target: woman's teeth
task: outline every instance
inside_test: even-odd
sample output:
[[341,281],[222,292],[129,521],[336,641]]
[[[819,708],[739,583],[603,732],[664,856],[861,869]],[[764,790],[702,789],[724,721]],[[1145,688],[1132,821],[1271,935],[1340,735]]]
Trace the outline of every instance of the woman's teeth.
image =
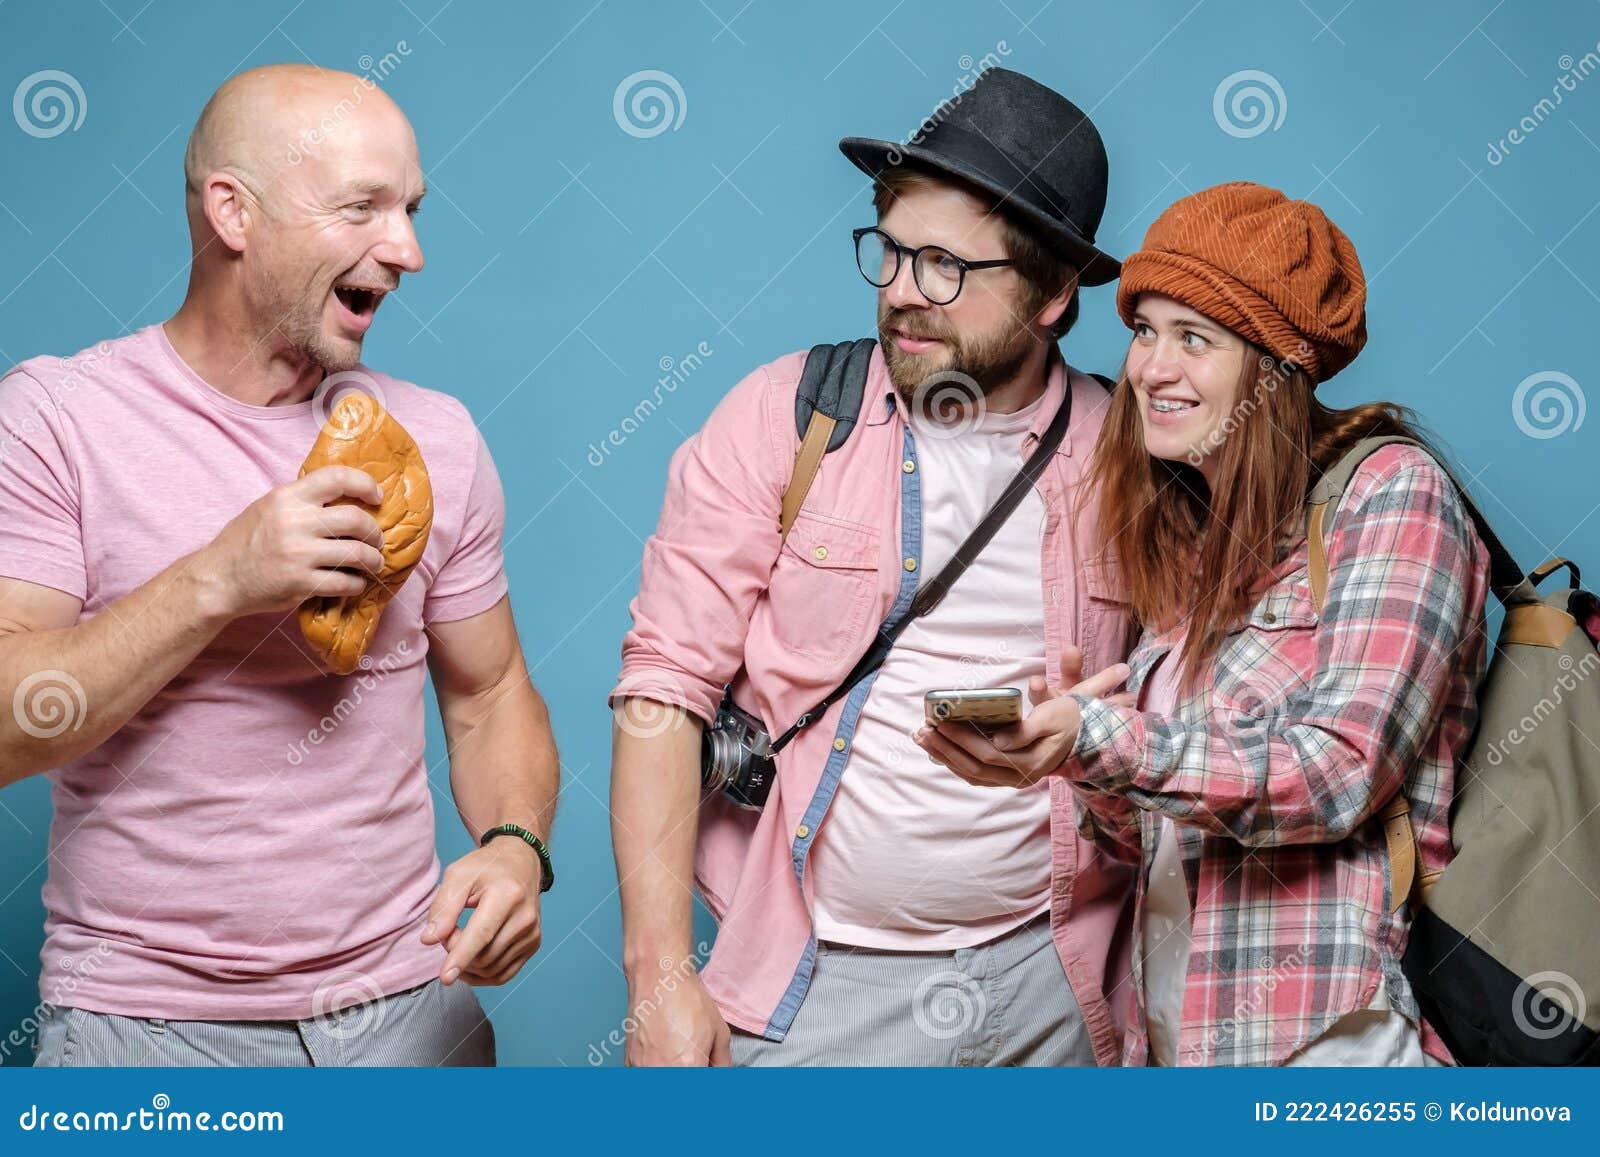
[[1193,408],[1197,403],[1184,401],[1156,399],[1151,399],[1151,407],[1159,412],[1173,412]]

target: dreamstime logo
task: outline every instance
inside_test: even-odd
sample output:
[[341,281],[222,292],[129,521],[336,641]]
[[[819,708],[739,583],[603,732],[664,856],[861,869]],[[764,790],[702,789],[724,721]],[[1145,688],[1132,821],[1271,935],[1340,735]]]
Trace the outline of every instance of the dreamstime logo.
[[1485,158],[1492,167],[1503,163],[1514,148],[1528,139],[1563,102],[1565,95],[1575,92],[1580,83],[1600,68],[1600,43],[1575,60],[1571,54],[1563,54],[1557,61],[1561,74],[1551,86],[1551,96],[1541,98],[1503,137],[1489,143]]
[[1004,39],[997,41],[995,49],[976,60],[969,54],[962,54],[956,63],[962,72],[953,86],[952,95],[944,100],[906,139],[902,146],[890,150],[886,158],[889,165],[900,165],[904,159],[903,148],[921,145],[961,102],[964,96],[988,70],[996,66],[1012,52]]
[[378,90],[380,82],[387,79],[412,52],[406,40],[396,41],[395,48],[376,60],[369,54],[363,54],[357,62],[362,74],[351,87],[349,96],[341,98],[315,123],[304,127],[298,137],[290,145],[284,159],[291,166],[298,166],[322,144],[363,104],[367,94]]
[[993,673],[998,669],[1005,669],[1014,666],[1011,644],[1002,638],[996,645],[994,650],[983,656],[963,654],[958,659],[961,675],[958,683],[959,689],[970,690],[994,685],[997,678]]
[[24,78],[14,92],[13,111],[16,124],[28,135],[42,139],[52,138],[70,130],[75,131],[83,124],[87,114],[86,94],[77,79],[69,73],[57,70],[41,70]]
[[618,126],[631,136],[643,139],[655,137],[670,129],[676,131],[683,123],[687,110],[686,94],[677,79],[670,74],[659,70],[642,70],[625,77],[617,86],[613,99],[613,115]]
[[913,1020],[921,1032],[935,1040],[953,1039],[974,1028],[983,1021],[987,1011],[987,999],[979,983],[968,974],[958,971],[946,971],[930,975],[919,984],[913,996]]
[[350,692],[344,696],[296,743],[289,745],[286,760],[292,766],[300,766],[309,755],[308,747],[318,747],[361,707],[366,694],[372,691],[384,677],[401,667],[411,656],[410,642],[402,638],[391,651],[374,661],[371,655],[364,654],[358,659],[359,674],[351,677]]
[[[320,428],[337,415],[341,429],[347,430],[349,437],[359,437],[373,424],[381,420],[387,409],[385,396],[379,384],[367,374],[352,370],[329,375],[317,386],[312,398],[313,414]],[[357,395],[365,395],[369,402],[360,401]],[[343,405],[348,400],[354,400],[352,405]]]
[[986,411],[987,399],[979,384],[968,375],[956,370],[938,371],[918,385],[913,392],[911,406],[914,412],[927,416],[933,423],[928,432],[933,438],[943,440],[962,436],[976,427]]
[[1474,761],[1479,760],[1491,767],[1499,767],[1546,721],[1557,713],[1569,695],[1575,692],[1583,681],[1600,668],[1600,652],[1589,650],[1576,665],[1570,655],[1560,655],[1557,664],[1560,671],[1551,687],[1550,692],[1536,703],[1500,737],[1489,743],[1486,749],[1474,752]]
[[87,713],[85,688],[70,674],[57,668],[31,673],[17,687],[13,697],[13,715],[18,726],[27,734],[37,739],[52,739],[70,730],[80,730]]
[[666,955],[658,959],[657,979],[649,995],[634,1001],[627,1016],[600,1041],[589,1045],[586,1059],[591,1066],[599,1066],[609,1059],[615,1049],[623,1048],[629,1038],[636,1034],[661,1006],[667,996],[676,993],[680,985],[687,984],[699,969],[701,962],[709,957],[711,945],[703,940],[688,957],[675,961]]
[[78,989],[114,951],[111,941],[99,940],[84,958],[60,957],[55,961],[54,969],[41,974],[41,989],[48,989],[48,994],[0,1043],[0,1063],[27,1046],[36,1038],[39,1031],[52,1017],[60,1014],[62,1008],[73,1005],[72,998]]
[[1541,440],[1550,439],[1580,428],[1586,415],[1586,399],[1580,384],[1569,375],[1559,371],[1549,370],[1531,374],[1519,383],[1512,397],[1512,414],[1518,429],[1526,436]]
[[21,447],[46,428],[46,414],[51,402],[59,409],[63,399],[76,391],[111,353],[111,342],[103,341],[96,346],[79,352],[64,360],[62,365],[68,372],[53,381],[46,391],[47,397],[36,405],[31,413],[0,427],[0,462],[4,461],[13,449]]
[[1298,344],[1296,360],[1281,361],[1268,354],[1261,355],[1258,364],[1260,375],[1249,394],[1239,399],[1221,423],[1207,432],[1199,442],[1191,446],[1187,458],[1190,465],[1198,469],[1206,458],[1221,447],[1261,405],[1264,401],[1289,379],[1298,362],[1303,362],[1309,353],[1309,346],[1303,341]]
[[[1289,980],[1312,959],[1310,946],[1302,943],[1281,959],[1275,959],[1271,954],[1263,954],[1255,963],[1258,976],[1242,999],[1235,1004],[1231,1015],[1223,1018],[1199,1041],[1191,1045],[1187,1051],[1189,1065],[1217,1064],[1217,1052],[1225,1043],[1232,1042],[1242,1026],[1254,1020],[1269,1004],[1277,988]],[[1237,1063],[1229,1060],[1220,1063]],[[1231,1045],[1237,1049],[1245,1046]]]
[[1232,73],[1220,82],[1213,95],[1213,115],[1218,126],[1231,136],[1243,139],[1255,137],[1269,130],[1276,131],[1283,123],[1287,113],[1287,100],[1285,92],[1276,77],[1264,71],[1249,69]]
[[680,726],[684,720],[684,711],[676,705],[686,701],[686,690],[669,677],[654,674],[632,679],[625,679],[615,693],[616,705],[613,712],[617,727],[630,736],[642,739],[654,738]]
[[605,464],[613,448],[620,448],[664,403],[715,351],[707,341],[701,341],[689,353],[677,358],[665,354],[656,362],[661,374],[652,393],[641,398],[630,413],[624,416],[620,423],[598,441],[589,443],[587,458],[590,465],[597,468]]
[[333,974],[320,983],[313,992],[312,1015],[329,1035],[342,1040],[350,1039],[380,1028],[386,1015],[387,1002],[381,989],[371,976],[357,971],[346,971]]
[[1548,1040],[1558,1036],[1583,1021],[1587,1014],[1585,993],[1577,980],[1568,974],[1557,971],[1543,971],[1527,978],[1520,983],[1513,998],[1513,1019],[1519,1030],[1529,1037],[1538,1040]]

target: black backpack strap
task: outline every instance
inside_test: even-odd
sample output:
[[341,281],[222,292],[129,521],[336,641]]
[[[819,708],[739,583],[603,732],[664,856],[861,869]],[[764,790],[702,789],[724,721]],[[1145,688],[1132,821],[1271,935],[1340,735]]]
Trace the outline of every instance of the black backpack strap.
[[796,398],[796,426],[801,442],[789,483],[783,496],[780,513],[781,540],[786,538],[800,510],[825,454],[837,449],[847,441],[860,415],[874,339],[866,338],[844,343],[815,345],[807,356]]
[[1020,504],[1062,442],[1070,425],[1072,394],[1070,388],[1065,391],[1059,409],[1020,471],[1011,478],[1002,494],[937,575],[922,584],[905,612],[899,619],[882,624],[871,645],[838,686],[772,743],[771,754],[781,751],[799,732],[823,715],[831,705],[846,695],[862,680],[880,667],[905,628],[914,620],[934,609]]
[[814,346],[807,357],[796,397],[796,430],[803,438],[815,413],[820,413],[834,420],[834,427],[827,444],[827,453],[836,450],[847,441],[860,414],[871,356],[877,341],[871,337],[852,341]]

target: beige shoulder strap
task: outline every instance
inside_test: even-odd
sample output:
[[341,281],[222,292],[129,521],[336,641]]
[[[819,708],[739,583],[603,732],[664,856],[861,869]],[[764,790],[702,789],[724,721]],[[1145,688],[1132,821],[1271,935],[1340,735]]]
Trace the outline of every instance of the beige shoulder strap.
[[826,452],[828,444],[836,424],[835,419],[818,411],[813,411],[797,454],[790,481],[783,495],[780,516],[781,543],[786,539],[803,504]]
[[[1404,793],[1400,791],[1381,812],[1390,867],[1392,911],[1397,911],[1405,904],[1417,882],[1418,859],[1414,829],[1410,817],[1410,804]],[[1337,497],[1309,505],[1307,531],[1308,553],[1308,576],[1314,605],[1321,611],[1327,595],[1328,571],[1324,526],[1327,510],[1337,501]],[[1434,879],[1426,878],[1421,883],[1420,898],[1425,899]]]

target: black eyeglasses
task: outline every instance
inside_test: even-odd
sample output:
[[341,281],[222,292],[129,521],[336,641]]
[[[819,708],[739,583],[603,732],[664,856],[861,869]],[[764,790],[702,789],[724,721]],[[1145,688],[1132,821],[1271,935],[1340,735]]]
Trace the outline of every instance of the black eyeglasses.
[[970,261],[960,257],[939,246],[930,245],[912,249],[901,244],[885,231],[875,227],[865,227],[853,230],[858,267],[864,278],[875,287],[883,288],[893,283],[905,258],[911,259],[914,282],[930,304],[943,305],[951,303],[960,294],[968,271],[1010,266],[1015,263],[1009,259]]

